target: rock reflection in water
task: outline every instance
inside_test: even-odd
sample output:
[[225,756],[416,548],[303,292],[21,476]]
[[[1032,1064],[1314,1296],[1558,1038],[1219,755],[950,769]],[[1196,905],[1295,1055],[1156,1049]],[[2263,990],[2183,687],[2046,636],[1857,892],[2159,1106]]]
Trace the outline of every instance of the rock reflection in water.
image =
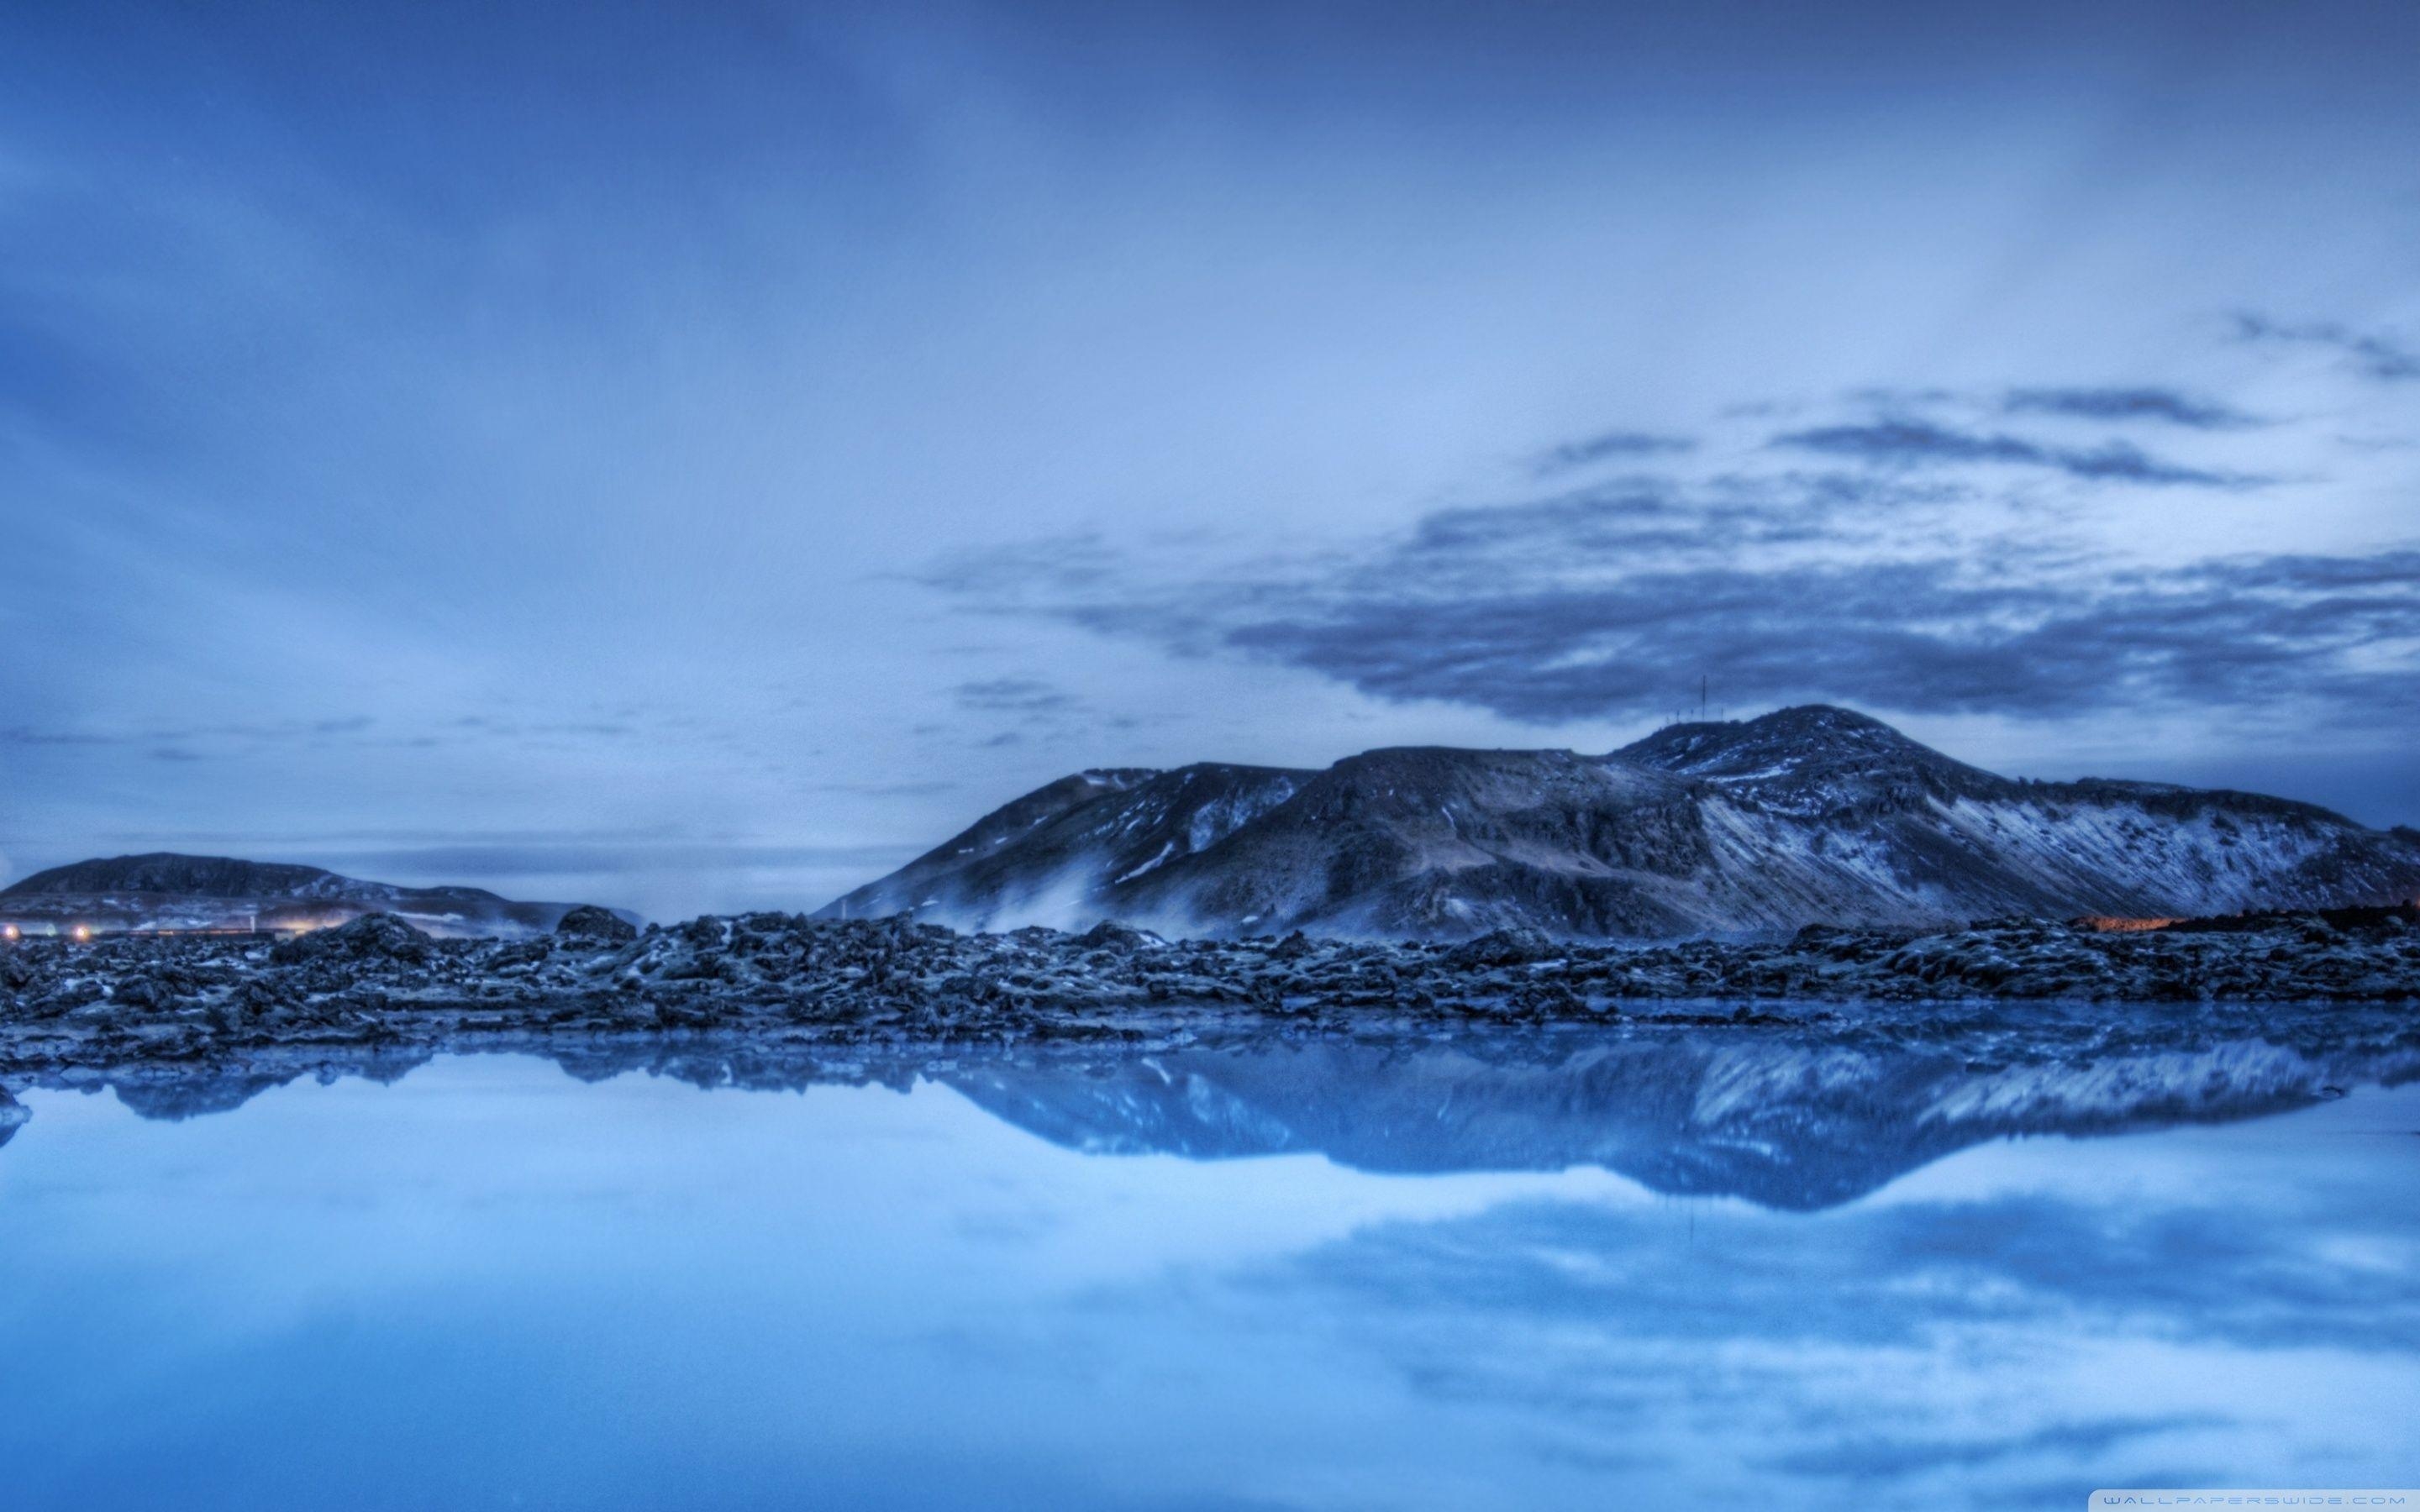
[[0,1089],[0,1146],[5,1146],[29,1116],[26,1110],[4,1089]]

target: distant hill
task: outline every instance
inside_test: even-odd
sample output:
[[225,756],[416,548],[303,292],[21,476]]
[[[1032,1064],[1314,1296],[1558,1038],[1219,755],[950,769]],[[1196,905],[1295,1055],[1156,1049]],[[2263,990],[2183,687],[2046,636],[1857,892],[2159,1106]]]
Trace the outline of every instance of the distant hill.
[[1854,711],[1815,704],[1747,720],[1677,724],[1611,754],[1413,748],[1373,750],[1316,771],[1216,764],[1079,773],[1015,801],[894,873],[835,901],[823,913],[862,918],[903,912],[966,929],[1036,922],[1078,928],[1105,918],[1180,933],[1326,932],[1447,937],[1524,923],[1561,935],[1645,938],[1785,932],[1811,922],[1914,928],[1998,915],[2169,917],[2397,902],[2420,896],[2420,834],[2374,830],[2315,806],[2249,794],[2116,780],[2016,781],[1958,762]]
[[575,904],[517,902],[482,889],[458,887],[412,887],[358,880],[309,866],[154,853],[71,863],[29,876],[0,890],[0,922],[29,932],[66,931],[80,925],[103,931],[240,928],[252,923],[263,929],[336,924],[373,911],[397,914],[428,933],[442,936],[494,936],[545,933]]

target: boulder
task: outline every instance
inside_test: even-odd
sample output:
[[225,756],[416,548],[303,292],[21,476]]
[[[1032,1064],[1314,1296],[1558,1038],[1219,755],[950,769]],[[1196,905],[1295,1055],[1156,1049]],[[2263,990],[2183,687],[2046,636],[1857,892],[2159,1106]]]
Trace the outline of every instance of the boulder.
[[1524,964],[1553,958],[1559,950],[1554,940],[1540,930],[1526,925],[1491,931],[1452,948],[1444,958],[1451,965],[1469,968],[1482,968]]
[[309,932],[278,943],[271,950],[271,960],[280,965],[329,961],[388,961],[423,964],[430,957],[430,937],[392,914],[368,913],[334,928]]
[[618,945],[635,941],[639,935],[636,926],[605,908],[583,903],[569,909],[556,924],[553,933],[560,938],[601,945]]
[[1076,939],[1077,945],[1087,949],[1099,949],[1122,954],[1164,945],[1165,941],[1158,936],[1112,920],[1102,920]]

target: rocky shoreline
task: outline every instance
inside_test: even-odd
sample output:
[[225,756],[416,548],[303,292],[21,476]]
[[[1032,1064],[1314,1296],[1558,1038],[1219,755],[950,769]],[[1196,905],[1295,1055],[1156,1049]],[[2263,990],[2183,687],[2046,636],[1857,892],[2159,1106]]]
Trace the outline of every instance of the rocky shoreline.
[[711,1030],[789,1043],[875,1044],[912,1041],[1142,1040],[1243,1023],[1305,1034],[1557,1023],[1768,1024],[1857,1018],[1876,1005],[2018,1000],[2149,1003],[2412,1002],[2420,997],[2420,931],[2406,908],[2273,916],[2122,930],[2016,918],[1914,936],[1810,927],[1787,941],[1636,946],[1562,941],[1518,930],[1447,945],[1279,938],[1172,942],[1111,924],[1078,935],[1039,929],[974,936],[899,919],[845,922],[773,914],[702,918],[642,933],[597,909],[574,912],[552,936],[515,941],[434,941],[388,915],[288,939],[125,936],[84,944],[32,938],[0,949],[0,1087],[25,1070],[203,1059],[278,1046],[428,1047],[487,1038],[667,1037]]

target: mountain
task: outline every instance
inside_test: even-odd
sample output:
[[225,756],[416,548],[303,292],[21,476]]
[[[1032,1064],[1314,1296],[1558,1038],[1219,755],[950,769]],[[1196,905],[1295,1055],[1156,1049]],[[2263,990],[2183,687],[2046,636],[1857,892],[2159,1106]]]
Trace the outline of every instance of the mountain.
[[426,933],[441,936],[510,935],[547,933],[574,904],[516,902],[481,889],[457,887],[408,887],[350,878],[308,866],[158,853],[78,862],[39,872],[0,890],[0,921],[28,933],[67,931],[81,926],[101,931],[318,928],[378,911],[398,914]]
[[1628,938],[1781,933],[1817,922],[1873,928],[1923,928],[1994,916],[2166,918],[2394,902],[2420,897],[2420,833],[2373,830],[2315,806],[2250,794],[2098,779],[2058,783],[2013,779],[1960,763],[1854,711],[1821,705],[1789,708],[1752,720],[1676,724],[1610,754],[1412,748],[1371,750],[1315,772],[1218,764],[1078,774],[1018,800],[904,868],[826,906],[827,918],[905,913],[970,929],[1115,920],[1182,933],[1323,933],[1439,938],[1527,924],[1558,935]]

